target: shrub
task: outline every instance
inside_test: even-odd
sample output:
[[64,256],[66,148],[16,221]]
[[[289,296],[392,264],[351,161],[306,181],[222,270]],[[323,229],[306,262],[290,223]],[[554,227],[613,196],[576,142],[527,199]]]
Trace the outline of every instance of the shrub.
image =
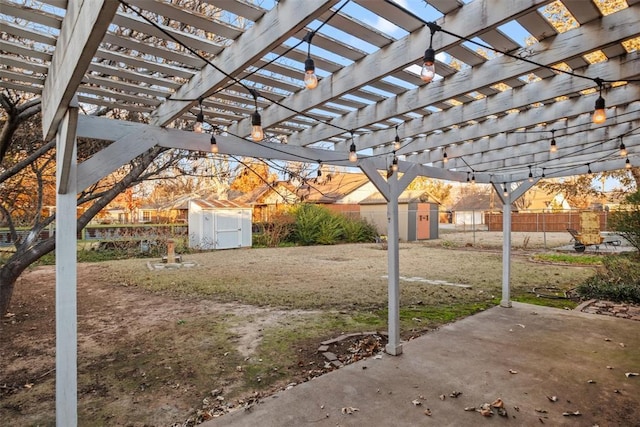
[[311,245],[317,242],[318,237],[320,233],[320,228],[322,223],[329,220],[330,214],[326,208],[317,205],[309,204],[302,204],[294,211],[295,221],[296,219],[294,235],[296,242],[303,245]]
[[611,213],[610,224],[611,229],[615,231],[625,238],[633,247],[640,251],[640,190],[627,196],[625,201],[620,210]]
[[323,244],[334,244],[342,242],[356,243],[357,242],[370,242],[374,241],[377,234],[376,228],[365,220],[348,218],[341,214],[332,212],[323,206],[310,204],[302,204],[294,211],[295,221],[295,230],[292,234],[295,243],[304,245]]
[[585,281],[576,288],[577,293],[584,299],[592,298],[609,300],[619,302],[640,303],[640,259],[634,255],[620,255],[604,257],[602,267],[597,270],[596,274]]
[[363,219],[355,219],[343,217],[342,227],[343,231],[343,239],[347,242],[351,243],[368,242],[376,241],[377,231],[374,226]]

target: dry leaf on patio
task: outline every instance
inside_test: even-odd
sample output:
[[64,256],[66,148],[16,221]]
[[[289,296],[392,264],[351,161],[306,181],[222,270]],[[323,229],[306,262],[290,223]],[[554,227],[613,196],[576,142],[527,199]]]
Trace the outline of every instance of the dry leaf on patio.
[[418,406],[422,404],[421,400],[415,399],[411,401],[414,406]]
[[631,372],[627,372],[626,374],[625,372],[625,376],[628,378],[630,377],[639,376],[640,374],[640,373]]
[[546,396],[548,400],[552,402],[556,402],[558,400],[557,396],[553,395],[555,396]]
[[443,394],[442,394],[439,396],[440,400],[444,401],[446,398],[447,397]]
[[518,372],[517,370],[509,369],[509,373],[512,374],[517,374]]
[[488,417],[493,416],[494,414],[489,403],[485,403],[481,405],[481,406],[477,411],[482,415]]
[[342,414],[349,415],[350,415],[358,411],[359,411],[359,409],[354,407],[343,407],[341,410]]
[[428,407],[424,412],[425,415],[427,416],[431,416],[432,414],[431,410]]
[[474,411],[477,409],[474,407],[465,407],[464,410],[467,411]]
[[565,412],[564,411],[563,416],[578,416],[582,415],[579,411],[575,411],[573,412]]
[[591,379],[587,381],[590,385],[591,384],[597,383],[593,380]]
[[497,398],[494,402],[491,403],[491,406],[497,408],[502,408],[504,407],[504,403],[501,398]]
[[462,392],[458,391],[453,391],[449,396],[453,398],[456,398],[462,394]]

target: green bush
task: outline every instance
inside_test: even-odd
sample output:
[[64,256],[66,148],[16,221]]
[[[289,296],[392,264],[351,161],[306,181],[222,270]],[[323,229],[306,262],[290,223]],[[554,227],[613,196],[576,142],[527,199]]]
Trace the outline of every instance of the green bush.
[[615,231],[625,238],[635,248],[640,251],[640,190],[627,196],[624,204],[622,205],[620,210],[612,212],[609,222],[611,229]]
[[316,205],[308,204],[302,204],[293,212],[296,220],[295,227],[294,236],[296,243],[304,245],[312,245],[316,243],[320,230],[321,223],[327,220],[330,214],[325,208]]
[[377,236],[377,230],[373,225],[362,219],[355,219],[343,217],[342,225],[343,233],[343,239],[349,243],[370,242],[375,241],[375,237]]
[[585,299],[593,298],[621,302],[640,303],[640,259],[634,254],[632,255],[621,255],[604,257],[602,267],[598,269],[595,275],[591,277],[581,284],[576,289],[578,295]]
[[323,244],[327,245],[343,242],[351,242],[349,243],[374,241],[377,234],[376,228],[365,221],[366,220],[348,218],[341,214],[332,212],[328,209],[322,206],[311,204],[302,204],[294,211],[295,223],[294,231],[292,235],[295,243],[303,245]]

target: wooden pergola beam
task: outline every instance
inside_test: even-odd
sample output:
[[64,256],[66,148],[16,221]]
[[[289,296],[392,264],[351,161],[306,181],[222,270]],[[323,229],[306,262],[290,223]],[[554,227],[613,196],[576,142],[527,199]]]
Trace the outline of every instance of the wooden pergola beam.
[[197,100],[213,93],[215,89],[228,82],[229,78],[226,74],[237,75],[284,41],[298,32],[306,25],[337,3],[340,0],[326,0],[321,2],[313,1],[279,3],[242,35],[229,47],[225,49],[214,60],[225,73],[219,71],[212,66],[208,64],[187,83],[178,90],[175,95],[157,109],[152,116],[151,123],[155,125],[164,126],[180,116],[197,102],[172,101],[172,98]]
[[116,12],[119,3],[115,0],[69,0],[67,7],[67,12],[61,28],[56,47],[48,72],[43,91],[42,121],[43,137],[48,141],[54,137],[59,124],[67,109],[90,63]]

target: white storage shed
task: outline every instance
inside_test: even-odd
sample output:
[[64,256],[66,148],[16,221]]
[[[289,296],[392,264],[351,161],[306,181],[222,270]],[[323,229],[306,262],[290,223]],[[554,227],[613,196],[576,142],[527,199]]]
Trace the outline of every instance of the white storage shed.
[[189,201],[188,212],[189,247],[196,249],[228,249],[252,246],[252,211],[251,207],[227,200],[211,200],[195,199]]

